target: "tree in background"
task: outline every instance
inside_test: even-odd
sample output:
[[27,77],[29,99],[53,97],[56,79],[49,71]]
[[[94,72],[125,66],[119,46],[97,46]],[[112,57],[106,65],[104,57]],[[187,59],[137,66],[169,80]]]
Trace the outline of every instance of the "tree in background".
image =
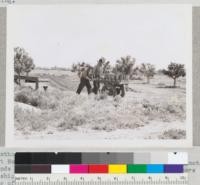
[[134,64],[135,66],[136,59],[131,57],[132,56],[127,55],[129,56],[123,57],[121,57],[121,59],[116,61],[116,65],[114,69],[114,70],[117,74],[120,73],[121,73],[120,76],[121,76],[120,78],[122,77],[123,80],[128,78],[130,75],[132,71]]
[[155,66],[149,63],[142,63],[140,69],[139,69],[141,73],[145,76],[146,76],[147,80],[148,85],[150,83],[150,79],[156,74],[155,70]]
[[29,72],[35,68],[35,66],[33,62],[33,60],[23,48],[17,47],[15,48],[14,49],[14,70],[15,72],[18,76],[18,83],[20,86],[20,77],[24,72],[28,75]]
[[14,70],[18,76],[18,83],[20,86],[20,76],[22,73],[24,68],[23,57],[25,54],[25,50],[23,48],[17,47],[15,48],[14,49]]
[[78,67],[78,64],[73,63],[71,68],[71,72],[76,72]]
[[130,76],[131,81],[132,80],[137,79],[138,80],[142,80],[141,76],[140,78],[140,72],[141,74],[139,66],[135,66],[132,70]]
[[184,66],[184,64],[179,64],[171,62],[168,66],[167,70],[163,70],[163,74],[164,74],[168,76],[174,80],[173,87],[176,87],[176,82],[177,78],[182,77],[184,77],[186,74]]
[[33,62],[33,59],[30,57],[26,55],[25,54],[23,59],[24,63],[24,72],[26,73],[27,77],[31,71],[35,68],[35,66]]

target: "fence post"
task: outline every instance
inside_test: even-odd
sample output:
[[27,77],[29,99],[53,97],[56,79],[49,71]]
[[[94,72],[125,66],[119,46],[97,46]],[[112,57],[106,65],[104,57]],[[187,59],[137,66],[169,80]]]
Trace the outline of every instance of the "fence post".
[[36,91],[39,87],[39,81],[37,77],[36,82],[35,90],[36,88]]

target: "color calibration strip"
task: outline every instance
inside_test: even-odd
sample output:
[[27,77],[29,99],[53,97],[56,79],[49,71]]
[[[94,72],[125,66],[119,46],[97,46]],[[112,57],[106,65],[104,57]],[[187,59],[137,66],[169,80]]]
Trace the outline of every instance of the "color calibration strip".
[[81,174],[95,173],[110,174],[115,174],[138,173],[184,173],[184,165],[188,163],[188,154],[185,152],[176,152],[154,153],[72,153],[67,153],[37,152],[19,152],[15,154],[15,173],[50,173],[54,173]]
[[27,164],[29,165],[23,164],[17,165],[15,165],[15,173],[42,173],[63,174],[61,173],[68,174],[89,174],[87,173],[94,174],[100,173],[103,174],[118,174],[137,173],[184,173],[184,165],[164,164],[88,164],[79,164],[61,165],[41,164],[31,164],[33,165]]

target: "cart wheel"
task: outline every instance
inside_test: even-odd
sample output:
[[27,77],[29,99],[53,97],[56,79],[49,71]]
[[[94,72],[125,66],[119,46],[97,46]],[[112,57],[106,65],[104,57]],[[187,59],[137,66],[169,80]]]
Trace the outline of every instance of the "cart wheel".
[[117,87],[115,88],[116,90],[116,94],[119,95],[121,90],[121,87]]
[[106,86],[104,85],[101,90],[101,92],[105,92],[106,90]]
[[125,88],[123,84],[120,89],[121,91],[121,97],[124,97],[125,95]]
[[117,94],[117,91],[115,87],[112,88],[112,94],[114,98]]

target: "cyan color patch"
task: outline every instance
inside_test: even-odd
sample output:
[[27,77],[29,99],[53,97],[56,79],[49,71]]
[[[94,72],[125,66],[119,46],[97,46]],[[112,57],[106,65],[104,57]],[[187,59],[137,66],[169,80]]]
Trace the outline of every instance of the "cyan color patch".
[[164,173],[164,165],[156,164],[151,164],[147,165],[147,173]]

